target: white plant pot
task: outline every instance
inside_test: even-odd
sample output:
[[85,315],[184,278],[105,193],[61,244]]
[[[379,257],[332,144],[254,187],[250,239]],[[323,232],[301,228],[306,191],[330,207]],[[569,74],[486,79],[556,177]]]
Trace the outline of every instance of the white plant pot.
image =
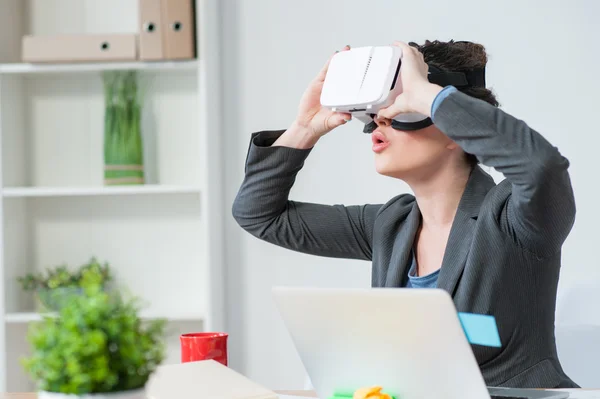
[[78,395],[58,393],[42,391],[38,392],[37,398],[40,399],[147,399],[147,397],[144,389],[137,390],[122,392]]

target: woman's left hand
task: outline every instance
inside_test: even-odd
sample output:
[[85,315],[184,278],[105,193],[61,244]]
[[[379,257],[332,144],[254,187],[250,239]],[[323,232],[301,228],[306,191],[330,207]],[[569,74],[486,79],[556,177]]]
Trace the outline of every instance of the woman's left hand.
[[378,117],[392,119],[397,115],[403,113],[419,113],[425,115],[430,116],[431,105],[436,96],[443,87],[430,83],[428,79],[428,66],[424,60],[423,54],[416,49],[403,42],[396,41],[392,44],[402,49],[400,77],[402,86],[402,93],[396,97],[394,103],[386,108],[381,109],[378,113]]

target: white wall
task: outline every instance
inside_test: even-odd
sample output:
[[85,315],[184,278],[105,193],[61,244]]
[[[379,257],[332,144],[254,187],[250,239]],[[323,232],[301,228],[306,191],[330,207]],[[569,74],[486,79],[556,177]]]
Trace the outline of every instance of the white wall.
[[[390,43],[394,40],[454,39],[478,41],[486,45],[489,53],[488,82],[496,91],[505,110],[525,120],[551,140],[572,162],[571,172],[578,205],[578,216],[576,225],[565,247],[560,305],[569,303],[569,308],[559,308],[559,322],[600,324],[599,293],[595,299],[571,297],[584,282],[591,287],[587,292],[600,291],[600,261],[597,256],[597,227],[600,222],[596,194],[600,133],[595,119],[600,103],[600,81],[596,78],[600,57],[598,50],[600,4],[597,0],[553,1],[506,0],[500,3],[475,0],[441,1],[325,0],[284,1],[280,0],[223,0],[224,125],[226,196],[229,205],[235,196],[243,175],[243,164],[251,131],[285,128],[293,121],[298,100],[306,85],[331,53],[347,44],[354,46]],[[239,229],[230,216],[226,233],[228,244],[228,302],[232,365],[257,381],[273,388],[301,387],[303,382],[303,368],[272,304],[269,291],[273,285],[370,286],[370,263],[327,259],[294,253],[260,242]],[[329,203],[385,202],[389,197],[408,190],[404,184],[378,176],[374,170],[368,136],[361,133],[361,126],[355,122],[336,131],[320,143],[311,155],[292,192],[292,199]],[[571,361],[571,370],[578,366]]]

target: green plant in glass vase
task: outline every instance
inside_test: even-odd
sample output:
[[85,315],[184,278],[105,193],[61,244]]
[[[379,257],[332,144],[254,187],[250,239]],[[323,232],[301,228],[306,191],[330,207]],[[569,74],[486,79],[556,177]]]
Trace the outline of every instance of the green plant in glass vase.
[[104,181],[106,185],[119,185],[144,184],[145,180],[144,169],[143,144],[141,128],[141,111],[142,107],[138,87],[138,75],[136,71],[104,71],[103,78],[105,101],[104,138]]
[[106,291],[98,274],[86,271],[81,281],[82,293],[70,297],[68,302],[56,315],[44,317],[43,321],[30,326],[27,338],[31,348],[31,356],[23,359],[23,366],[38,387],[38,399],[85,398],[140,399],[145,398],[145,387],[152,374],[165,358],[164,330],[166,321],[162,319],[143,321],[139,315],[140,308],[138,298],[125,299],[118,290]]

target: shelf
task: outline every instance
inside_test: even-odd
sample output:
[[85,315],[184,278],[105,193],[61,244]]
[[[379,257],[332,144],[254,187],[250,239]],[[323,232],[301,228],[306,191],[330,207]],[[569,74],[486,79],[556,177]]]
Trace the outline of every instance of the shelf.
[[20,313],[12,313],[6,314],[5,319],[6,323],[12,323],[16,324],[33,322],[42,320],[42,315],[38,313],[26,312]]
[[[16,313],[9,313],[5,315],[5,322],[11,324],[22,324],[40,321],[42,320],[42,314],[33,312],[20,312]],[[148,320],[157,319],[165,319],[169,321],[196,321],[203,320],[203,315],[160,315],[149,312],[142,311],[139,318]]]
[[24,63],[16,63],[0,64],[0,74],[34,74],[57,73],[79,73],[94,72],[116,70],[155,70],[159,71],[172,70],[193,70],[198,68],[199,64],[198,60],[185,60],[183,61],[167,61],[145,62],[140,61],[128,62],[83,63],[36,64]]
[[14,187],[4,188],[2,192],[3,197],[8,198],[41,197],[56,197],[79,196],[100,196],[123,195],[143,195],[166,194],[199,194],[201,190],[197,187],[189,186],[146,185],[133,185],[129,186],[109,186],[87,187]]

